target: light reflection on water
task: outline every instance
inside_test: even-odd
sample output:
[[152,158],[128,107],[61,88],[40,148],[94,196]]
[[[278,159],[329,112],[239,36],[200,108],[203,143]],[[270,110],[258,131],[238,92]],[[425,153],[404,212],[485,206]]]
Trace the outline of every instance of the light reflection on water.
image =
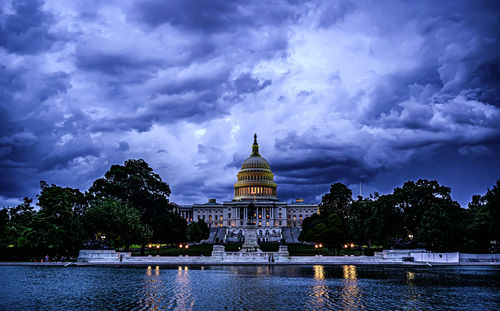
[[195,301],[193,294],[193,290],[190,284],[190,277],[189,270],[187,266],[185,266],[183,271],[180,266],[176,275],[174,285],[174,290],[173,305],[175,309],[184,310],[192,310],[194,305]]
[[354,310],[364,308],[362,303],[360,290],[358,286],[358,281],[357,277],[356,266],[352,265],[343,265],[344,286],[342,292],[342,304],[345,310]]
[[312,291],[310,295],[310,299],[306,305],[306,310],[315,310],[330,309],[328,291],[330,290],[326,284],[325,277],[324,266],[320,265],[313,266],[314,274],[314,282],[312,287]]
[[444,310],[450,309],[463,310],[496,310],[500,301],[500,268],[488,267],[420,268],[351,266],[316,266],[244,266],[168,267],[150,266],[146,268],[50,267],[0,267],[0,310],[112,310],[116,309],[139,310],[352,310],[364,309],[419,310],[425,309]]
[[146,270],[146,275],[144,279],[143,288],[143,298],[138,302],[143,305],[144,309],[151,310],[159,310],[163,299],[162,298],[162,281],[159,277],[159,268],[160,267],[156,266],[154,276],[150,265]]

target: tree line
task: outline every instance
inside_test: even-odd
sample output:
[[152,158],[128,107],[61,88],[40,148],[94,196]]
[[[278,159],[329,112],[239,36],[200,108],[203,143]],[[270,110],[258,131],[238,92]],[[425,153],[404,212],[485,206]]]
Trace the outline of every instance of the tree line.
[[332,184],[329,192],[323,196],[319,208],[319,213],[304,219],[299,239],[303,241],[321,243],[332,249],[339,249],[352,244],[369,248],[424,248],[435,251],[489,252],[495,250],[494,241],[500,242],[500,180],[484,195],[474,195],[467,209],[462,207],[450,197],[451,190],[435,181],[421,180],[405,182],[403,186],[394,189],[393,193],[385,195],[376,193],[366,198],[359,196],[353,200],[351,190],[342,183]]
[[133,244],[141,245],[142,254],[149,243],[176,244],[188,241],[198,241],[208,238],[209,230],[203,220],[189,224],[176,212],[175,205],[169,201],[170,188],[143,159],[135,160],[131,159],[120,165],[112,165],[102,178],[95,180],[88,191],[84,193],[77,189],[48,184],[44,181],[40,182],[40,192],[37,196],[39,209],[34,208],[32,199],[24,198],[23,203],[17,206],[0,210],[0,247],[1,259],[20,260],[42,257],[46,255],[71,258],[76,256],[80,248],[122,248],[126,250]]

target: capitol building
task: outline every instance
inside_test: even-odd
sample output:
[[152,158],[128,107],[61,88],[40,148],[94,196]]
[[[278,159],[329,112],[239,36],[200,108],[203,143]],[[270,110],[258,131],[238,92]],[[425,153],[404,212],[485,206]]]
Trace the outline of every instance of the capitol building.
[[218,203],[215,199],[209,199],[207,203],[178,206],[178,210],[182,217],[186,219],[188,223],[202,219],[206,222],[211,229],[211,236],[219,242],[232,242],[243,241],[245,234],[245,229],[249,226],[257,229],[258,238],[262,241],[279,241],[296,242],[301,224],[303,219],[318,212],[318,204],[305,204],[300,198],[292,203],[283,202],[278,199],[277,185],[274,181],[274,175],[267,160],[259,154],[259,146],[257,142],[257,135],[254,135],[254,141],[251,155],[243,162],[237,177],[237,181],[234,185],[234,197],[232,201]]

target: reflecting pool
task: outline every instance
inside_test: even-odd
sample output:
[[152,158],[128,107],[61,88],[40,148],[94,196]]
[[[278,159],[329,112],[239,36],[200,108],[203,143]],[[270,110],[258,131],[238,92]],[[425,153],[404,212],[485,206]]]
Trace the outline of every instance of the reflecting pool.
[[411,267],[365,266],[346,265],[342,266],[317,266],[230,266],[166,267],[152,266],[141,268],[86,267],[0,266],[0,310],[360,310],[498,310],[500,305],[500,267]]

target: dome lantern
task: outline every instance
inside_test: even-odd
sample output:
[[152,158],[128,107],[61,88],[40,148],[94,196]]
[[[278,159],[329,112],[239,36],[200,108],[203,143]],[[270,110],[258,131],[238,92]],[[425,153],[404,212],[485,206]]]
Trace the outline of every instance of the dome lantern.
[[259,150],[259,146],[257,142],[257,135],[255,132],[254,137],[254,142],[252,146],[252,154],[249,156],[254,157],[255,157],[259,156],[260,158]]

